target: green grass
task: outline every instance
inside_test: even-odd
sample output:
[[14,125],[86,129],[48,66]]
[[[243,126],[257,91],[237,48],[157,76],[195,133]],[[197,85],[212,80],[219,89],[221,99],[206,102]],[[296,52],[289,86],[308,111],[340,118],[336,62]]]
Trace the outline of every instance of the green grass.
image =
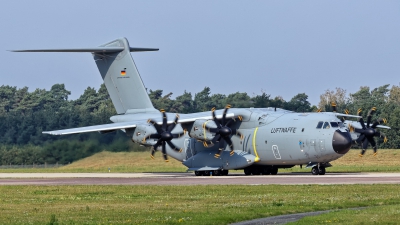
[[294,225],[295,224],[301,225],[318,224],[398,224],[400,219],[400,205],[399,204],[395,205],[383,206],[378,206],[370,207],[366,209],[348,210],[339,210],[316,216],[305,217],[298,221],[286,224]]
[[374,217],[379,224],[381,218],[387,218],[381,221],[396,222],[399,218],[400,200],[399,185],[262,185],[258,186],[236,185],[163,186],[79,186],[0,186],[0,224],[45,224],[51,221],[61,224],[177,224],[181,223],[190,224],[227,224],[235,222],[277,215],[323,210],[331,210],[367,206],[373,206],[373,208],[357,211],[357,216],[351,216],[355,211],[341,211],[304,219],[308,223],[317,221],[321,223],[338,222],[345,224],[369,224],[373,215],[380,214]]

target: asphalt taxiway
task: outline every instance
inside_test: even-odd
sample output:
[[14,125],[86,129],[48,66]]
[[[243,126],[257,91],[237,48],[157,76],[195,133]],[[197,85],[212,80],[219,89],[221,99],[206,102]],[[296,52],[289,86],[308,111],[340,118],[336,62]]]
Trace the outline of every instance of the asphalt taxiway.
[[315,176],[307,173],[282,173],[277,175],[261,176],[247,176],[239,174],[231,174],[228,176],[203,176],[197,177],[192,173],[0,173],[0,185],[208,185],[212,184],[219,185],[231,185],[235,184],[242,185],[266,185],[270,184],[291,185],[322,184],[322,185],[341,184],[400,184],[400,173],[332,173],[320,176],[320,175]]

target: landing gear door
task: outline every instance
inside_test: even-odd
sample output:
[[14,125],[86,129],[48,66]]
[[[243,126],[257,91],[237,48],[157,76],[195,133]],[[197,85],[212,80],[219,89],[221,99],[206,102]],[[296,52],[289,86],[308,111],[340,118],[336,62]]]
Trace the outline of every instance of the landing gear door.
[[186,154],[186,159],[188,159],[194,155],[196,154],[195,149],[195,140],[192,138],[186,138],[184,142],[184,146]]

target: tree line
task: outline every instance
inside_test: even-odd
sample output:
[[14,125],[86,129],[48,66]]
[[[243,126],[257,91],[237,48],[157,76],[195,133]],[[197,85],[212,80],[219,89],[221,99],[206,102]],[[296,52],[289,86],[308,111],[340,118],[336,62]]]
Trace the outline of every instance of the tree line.
[[[116,113],[104,84],[98,89],[88,87],[77,100],[69,100],[70,91],[66,90],[64,84],[54,84],[50,90],[39,89],[29,92],[27,87],[20,88],[4,85],[0,87],[0,164],[25,164],[58,163],[65,164],[91,155],[102,150],[117,151],[138,151],[146,149],[134,144],[120,131],[106,134],[88,133],[75,135],[57,136],[42,134],[42,131],[55,130],[109,123],[109,118]],[[335,101],[339,112],[349,108],[352,114],[356,114],[358,108],[363,108],[365,113],[373,106],[377,107],[376,117],[385,117],[393,129],[385,132],[389,140],[388,144],[379,142],[379,148],[400,148],[400,138],[398,134],[398,129],[400,121],[399,111],[400,97],[400,87],[385,85],[372,90],[368,87],[362,87],[355,93],[347,95],[344,89],[328,90],[322,94],[318,106],[312,106],[308,100],[308,95],[300,92],[288,101],[279,96],[273,97],[263,91],[257,95],[250,96],[246,93],[237,92],[228,95],[218,94],[211,94],[210,88],[206,87],[201,91],[193,95],[187,91],[173,99],[173,93],[164,94],[162,90],[149,90],[149,96],[155,108],[164,109],[169,112],[190,113],[208,111],[213,107],[224,108],[226,104],[230,104],[234,107],[254,107],[258,108],[271,107],[281,108],[297,112],[311,112],[320,109],[324,111],[331,111],[330,102]]]

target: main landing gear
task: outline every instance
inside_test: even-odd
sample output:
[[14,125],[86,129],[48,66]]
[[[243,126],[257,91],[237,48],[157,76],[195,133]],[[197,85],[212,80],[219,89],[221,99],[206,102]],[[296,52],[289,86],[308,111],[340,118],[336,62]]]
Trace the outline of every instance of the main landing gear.
[[195,171],[195,175],[198,176],[227,176],[229,172],[229,170],[210,170],[212,171],[206,170],[208,171]]
[[311,171],[312,175],[325,175],[326,171],[325,167],[323,166],[314,166]]
[[276,175],[278,172],[278,167],[274,166],[262,166],[254,167],[256,166],[252,166],[244,168],[244,171],[245,175]]

